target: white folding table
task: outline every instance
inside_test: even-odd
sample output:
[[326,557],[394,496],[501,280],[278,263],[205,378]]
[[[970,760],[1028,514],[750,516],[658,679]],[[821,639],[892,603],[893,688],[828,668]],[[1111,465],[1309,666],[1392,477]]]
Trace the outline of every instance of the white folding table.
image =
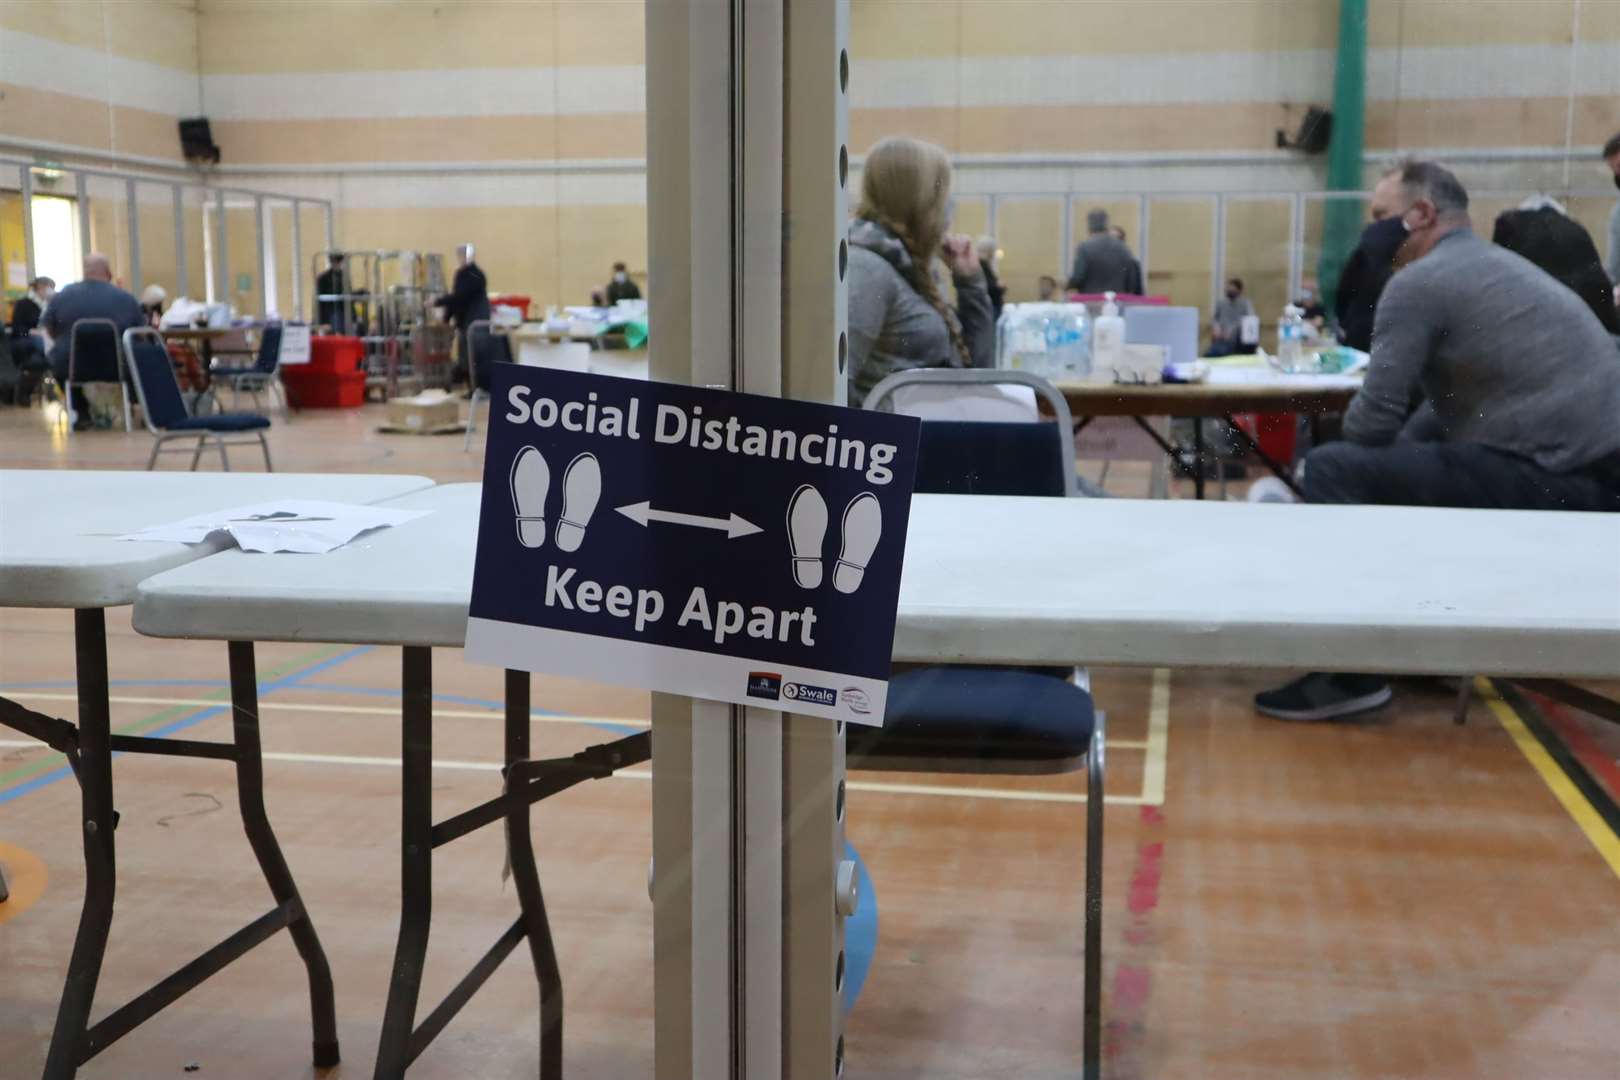
[[[224,545],[216,539],[197,544],[119,541],[120,534],[210,511],[283,497],[369,503],[430,487],[432,481],[418,476],[184,473],[0,470],[0,607],[74,609],[78,724],[45,716],[0,697],[0,722],[45,742],[66,756],[81,787],[86,874],[84,905],[46,1064],[45,1080],[71,1077],[84,1062],[280,929],[288,929],[309,971],[314,1019],[314,1056],[317,1066],[338,1061],[331,979],[323,951],[269,824],[262,798],[262,770],[256,710],[240,706],[257,695],[250,654],[232,646],[233,744],[111,734],[104,608],[133,603],[137,584],[153,574],[218,553]],[[222,759],[235,762],[244,829],[278,906],[92,1026],[89,1019],[112,916],[116,881],[111,757],[113,751]]]
[[[893,658],[911,662],[1255,667],[1286,666],[1402,672],[1574,677],[1620,677],[1620,516],[1383,508],[919,495],[914,497]],[[388,504],[437,512],[325,556],[253,556],[232,552],[154,577],[140,586],[135,629],[156,636],[403,645],[402,921],[377,1070],[378,1077],[398,1077],[522,937],[528,937],[540,986],[542,1075],[559,1075],[562,995],[529,837],[527,806],[538,798],[648,757],[647,732],[555,762],[527,762],[528,674],[506,672],[508,793],[436,826],[430,819],[431,648],[462,645],[470,597],[480,484],[439,487]],[[432,848],[489,822],[505,819],[522,915],[438,1009],[412,1029],[428,930]]]

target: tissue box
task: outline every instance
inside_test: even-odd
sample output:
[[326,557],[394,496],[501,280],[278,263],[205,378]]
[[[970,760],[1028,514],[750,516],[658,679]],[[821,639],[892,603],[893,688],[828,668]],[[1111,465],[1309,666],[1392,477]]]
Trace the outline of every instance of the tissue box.
[[460,406],[457,399],[441,391],[430,391],[411,397],[394,398],[388,402],[388,427],[410,433],[426,433],[458,425],[460,421]]

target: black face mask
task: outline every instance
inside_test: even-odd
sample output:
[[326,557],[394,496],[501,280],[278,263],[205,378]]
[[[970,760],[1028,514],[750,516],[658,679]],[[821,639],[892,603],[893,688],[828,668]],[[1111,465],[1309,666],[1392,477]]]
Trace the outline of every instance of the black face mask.
[[1401,216],[1391,216],[1369,224],[1363,232],[1358,246],[1374,265],[1385,266],[1392,264],[1396,254],[1408,235]]

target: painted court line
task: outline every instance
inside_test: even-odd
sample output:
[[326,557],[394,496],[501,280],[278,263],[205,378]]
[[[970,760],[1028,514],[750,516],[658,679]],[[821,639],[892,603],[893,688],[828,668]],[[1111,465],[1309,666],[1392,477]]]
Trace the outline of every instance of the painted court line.
[[[276,711],[397,717],[401,714],[398,708],[370,706],[301,703],[260,700],[260,712]],[[531,722],[539,724],[577,724],[592,725],[609,724],[645,728],[651,723],[643,717],[588,716],[572,714],[532,713]],[[222,704],[218,699],[153,697],[145,696],[111,696],[110,702],[119,704],[211,707]],[[434,718],[501,719],[504,714],[497,710],[455,710],[434,708]],[[16,700],[26,700],[76,703],[75,695],[44,692],[8,692],[6,696]],[[1150,739],[1136,740],[1108,738],[1109,750],[1140,750],[1153,751],[1156,745],[1152,737],[1150,720]],[[1160,794],[1162,800],[1163,746],[1159,745]],[[0,746],[10,746],[15,744],[0,740]],[[34,742],[14,745],[39,745]],[[309,689],[300,685],[293,689]]]
[[1476,678],[1475,689],[1522,754],[1617,877],[1620,877],[1620,837],[1610,830],[1598,812],[1576,787],[1509,704],[1500,697],[1493,686],[1484,678]]
[[[1009,789],[904,784],[864,781],[848,781],[847,786],[851,791],[887,794],[1030,802],[1083,804],[1087,799],[1083,794]],[[396,757],[355,755],[340,755],[265,751],[262,756],[267,761],[321,765],[399,768],[402,762]],[[452,771],[500,772],[502,763],[452,759],[435,759],[432,767]],[[1108,795],[1104,801],[1117,805],[1143,805],[1144,801],[1141,795]],[[643,769],[631,769],[613,773],[614,778],[651,781],[651,772]],[[25,740],[0,740],[0,749],[39,746],[36,742]]]
[[[1156,668],[1153,672],[1153,680],[1150,698],[1147,752],[1143,768],[1142,801],[1145,805],[1163,806],[1165,797],[1168,751],[1171,671],[1167,668]],[[1109,739],[1110,747],[1118,745]]]

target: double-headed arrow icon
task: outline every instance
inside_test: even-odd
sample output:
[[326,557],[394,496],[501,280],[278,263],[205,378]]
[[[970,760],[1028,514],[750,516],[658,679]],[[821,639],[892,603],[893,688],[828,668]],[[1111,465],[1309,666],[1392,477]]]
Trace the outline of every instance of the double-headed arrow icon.
[[728,518],[713,518],[651,508],[650,500],[614,508],[617,512],[645,527],[653,521],[685,525],[722,531],[732,539],[763,532],[762,528],[733,513]]

